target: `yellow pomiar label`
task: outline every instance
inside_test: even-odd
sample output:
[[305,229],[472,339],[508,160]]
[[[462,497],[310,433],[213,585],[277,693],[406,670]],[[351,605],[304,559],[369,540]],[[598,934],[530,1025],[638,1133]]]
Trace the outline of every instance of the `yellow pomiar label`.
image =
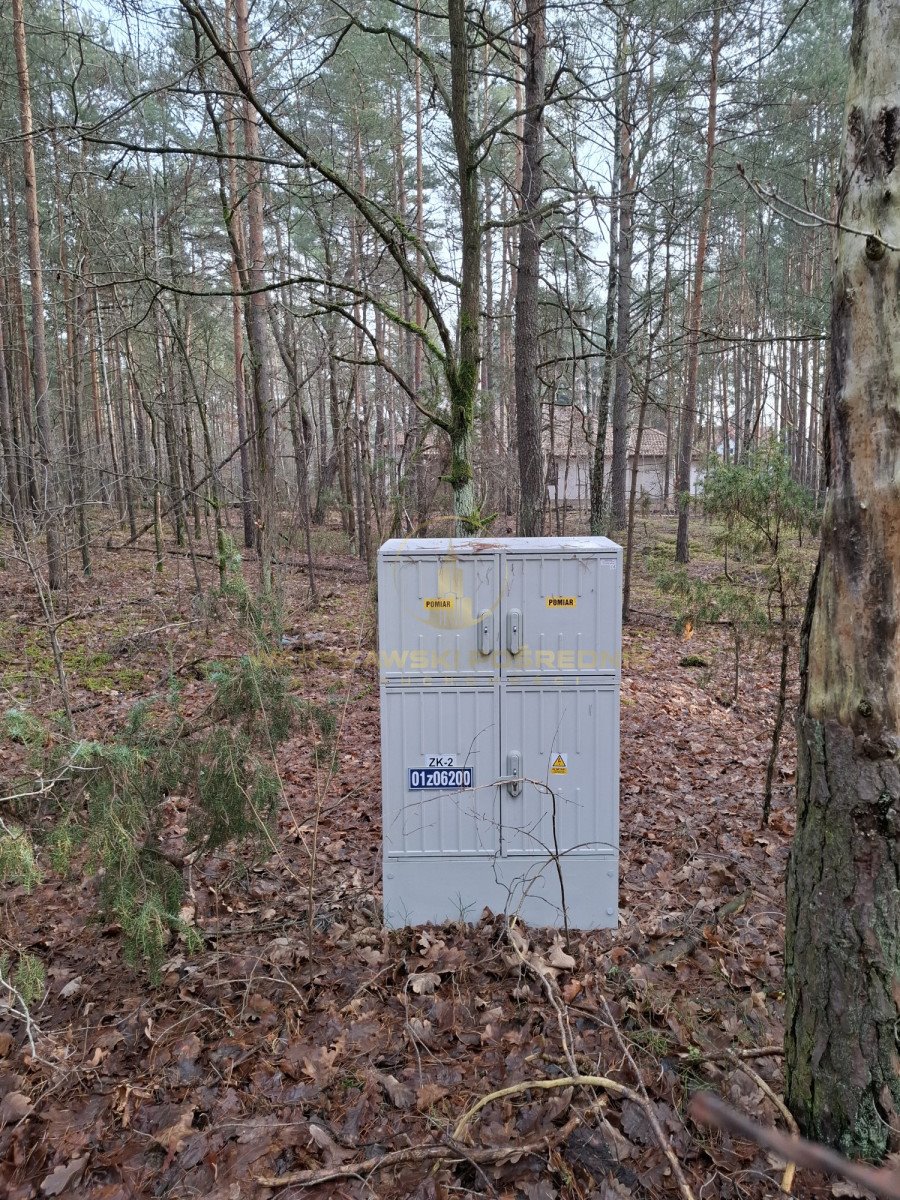
[[577,602],[577,597],[573,596],[546,596],[546,607],[549,609],[575,609]]
[[454,597],[432,597],[430,598],[424,598],[423,603],[425,610],[432,611],[450,610],[454,609],[455,603]]
[[567,757],[560,752],[551,763],[550,772],[554,775],[564,775],[568,773]]

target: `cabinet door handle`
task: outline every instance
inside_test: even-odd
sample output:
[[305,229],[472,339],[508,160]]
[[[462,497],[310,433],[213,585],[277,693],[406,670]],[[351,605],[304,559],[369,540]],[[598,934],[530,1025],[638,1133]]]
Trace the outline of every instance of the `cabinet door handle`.
[[513,609],[507,613],[507,648],[511,656],[515,656],[521,652],[523,641],[523,619],[521,611]]
[[523,781],[521,777],[521,755],[517,752],[510,752],[507,756],[507,775],[510,777],[507,782],[507,788],[508,792],[511,797],[518,797],[522,794]]
[[480,653],[485,656],[490,655],[493,651],[493,643],[492,620],[490,612],[485,611],[480,614],[478,625],[478,645]]

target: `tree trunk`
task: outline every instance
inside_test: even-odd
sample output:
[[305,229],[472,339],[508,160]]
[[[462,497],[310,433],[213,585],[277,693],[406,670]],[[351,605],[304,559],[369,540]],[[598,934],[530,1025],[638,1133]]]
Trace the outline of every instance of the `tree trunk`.
[[7,367],[3,323],[0,318],[0,447],[3,457],[7,493],[5,499],[5,503],[12,521],[16,537],[22,533],[21,520],[21,502],[16,457],[16,448],[13,431],[12,414],[8,384]]
[[697,384],[703,301],[703,282],[712,198],[713,171],[717,113],[718,61],[720,46],[720,11],[718,5],[714,8],[710,50],[710,73],[704,184],[704,191],[701,205],[692,300],[689,313],[687,378],[682,418],[681,437],[676,486],[678,494],[678,520],[676,546],[676,562],[687,563],[689,559],[689,537],[688,532],[692,458],[697,406]]
[[539,293],[541,234],[542,224],[540,213],[543,189],[543,107],[546,73],[545,0],[526,0],[525,110],[522,143],[523,159],[515,315],[515,394],[520,485],[520,531],[523,536],[540,536],[542,530],[543,484],[540,381],[538,374],[540,335]]
[[[220,146],[228,153],[227,174],[224,160],[218,159],[220,201],[231,248],[230,277],[233,293],[231,305],[234,367],[234,399],[240,452],[241,504],[244,548],[251,549],[256,545],[256,523],[254,515],[252,468],[248,430],[247,407],[244,377],[244,339],[239,291],[244,290],[247,280],[246,260],[239,209],[240,188],[238,182],[236,151],[237,144],[235,107],[232,97],[228,93],[225,97],[224,134]],[[207,99],[207,108],[214,125],[218,142],[221,135],[212,100]],[[226,2],[224,14],[226,33],[230,40],[231,19],[230,3]]]
[[458,349],[455,361],[448,361],[445,371],[450,395],[450,441],[451,457],[449,477],[453,493],[457,533],[461,536],[478,533],[482,524],[475,497],[471,450],[481,351],[480,337],[481,317],[481,247],[482,235],[478,188],[478,157],[472,127],[472,96],[471,47],[468,36],[465,0],[449,0],[448,9],[451,73],[451,119],[460,198],[461,242],[461,272]]
[[51,400],[46,348],[40,232],[29,74],[22,0],[12,0],[13,32],[19,91],[20,120],[22,136],[23,174],[32,311],[32,375],[36,413],[39,481],[38,486],[46,538],[48,585],[54,591],[63,585],[63,565],[58,524],[57,484],[53,460]]
[[[645,365],[632,460],[623,581],[622,618],[625,623],[629,622],[634,548],[634,528],[636,516],[637,490],[642,443],[648,402],[652,384],[651,373],[653,365],[653,356],[657,336],[665,324],[668,312],[671,271],[670,256],[671,229],[667,228],[665,233],[666,261],[664,285],[660,317],[655,327],[649,331],[645,359]],[[652,301],[653,264],[656,248],[651,235],[647,268],[647,305],[649,311]]]
[[[246,303],[246,321],[253,387],[257,505],[257,542],[261,593],[271,594],[275,514],[275,443],[272,407],[272,386],[266,334],[268,300],[265,285],[264,206],[260,163],[252,159],[260,157],[259,117],[252,103],[244,100],[244,145],[248,158],[245,164],[247,191],[247,278],[252,291]],[[249,30],[249,13],[247,0],[235,0],[236,43],[244,81],[251,87],[253,80]]]
[[290,343],[287,330],[279,328],[276,312],[270,307],[270,323],[274,339],[289,380],[287,401],[289,424],[293,448],[299,515],[303,526],[306,545],[306,561],[311,603],[315,607],[319,606],[314,568],[309,491],[309,464],[310,456],[309,437],[311,424],[303,407],[302,394],[302,384],[297,365],[297,345]]
[[[33,439],[30,415],[31,378],[25,326],[24,303],[19,270],[7,266],[3,299],[8,318],[6,343],[8,358],[8,383],[14,444],[17,454],[19,491],[22,502],[21,516],[24,523],[36,507],[36,495],[34,485]],[[7,162],[6,179],[8,240],[3,237],[5,230],[0,227],[0,253],[7,264],[17,264],[21,261],[19,251],[12,163],[11,157]]]
[[596,438],[592,468],[590,474],[590,504],[589,525],[590,533],[596,536],[602,534],[606,442],[609,408],[609,400],[612,383],[615,346],[615,322],[618,279],[619,181],[619,161],[621,141],[619,94],[617,90],[614,116],[612,165],[611,174],[612,194],[610,203],[609,246],[603,368],[598,400]]
[[[836,194],[843,197],[837,234],[832,310],[831,371],[825,406],[828,483],[819,562],[811,592],[801,660],[803,686],[798,725],[798,825],[788,873],[786,951],[786,1095],[804,1133],[854,1156],[875,1159],[897,1148],[900,1119],[897,1031],[900,1021],[900,729],[900,480],[900,362],[895,351],[900,330],[898,254],[884,243],[900,244],[900,201],[893,179],[900,124],[900,9],[892,0],[861,0],[855,5],[842,174]],[[849,229],[874,231],[867,238]]]
[[[247,424],[247,411],[244,381],[244,348],[240,301],[236,294],[232,299],[232,334],[234,369],[234,395],[238,438],[240,446],[239,458],[241,485],[241,502],[243,541],[245,549],[253,549],[256,541],[256,529],[253,508],[253,490]],[[236,293],[240,288],[240,274],[233,260],[230,265],[232,287]]]
[[83,573],[87,576],[92,572],[89,528],[87,518],[87,497],[86,492],[87,474],[82,413],[83,365],[82,330],[88,328],[86,317],[86,291],[83,284],[78,284],[75,318],[73,331],[74,337],[72,359],[72,406],[71,423],[74,446],[75,500],[78,525],[78,539]]
[[[423,143],[424,139],[421,57],[417,53],[415,61],[415,131],[416,153],[416,230],[417,240],[415,258],[417,276],[421,277],[423,265],[422,246],[425,240]],[[415,488],[416,536],[426,537],[428,525],[428,491],[427,466],[422,447],[427,430],[422,414],[414,406],[411,411],[414,432],[413,439],[415,458]],[[415,337],[413,343],[413,390],[417,399],[422,400],[423,376],[423,345],[420,337]],[[424,328],[425,313],[421,293],[417,290],[415,294],[415,321],[418,328]],[[420,0],[416,0],[415,15],[415,43],[417,50],[421,44],[421,23]]]
[[628,435],[628,412],[631,388],[631,376],[628,358],[631,338],[631,304],[633,249],[633,219],[635,204],[634,180],[631,171],[631,134],[628,109],[623,107],[622,147],[621,152],[621,191],[616,332],[615,375],[612,410],[613,436],[611,468],[611,515],[613,527],[620,529],[625,525],[626,511],[626,486]]

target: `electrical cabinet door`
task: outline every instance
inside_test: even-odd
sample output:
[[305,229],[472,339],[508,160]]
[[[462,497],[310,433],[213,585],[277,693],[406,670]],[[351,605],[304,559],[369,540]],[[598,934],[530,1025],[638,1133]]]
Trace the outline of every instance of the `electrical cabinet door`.
[[385,855],[389,857],[483,855],[498,854],[500,846],[499,777],[499,696],[497,687],[433,687],[416,689],[402,686],[382,688],[384,824]]
[[618,694],[612,682],[606,688],[574,680],[554,686],[536,680],[523,687],[509,681],[504,692],[502,749],[506,776],[517,775],[521,783],[504,783],[501,799],[504,854],[509,855],[575,855],[611,853],[618,848]]
[[603,538],[390,539],[379,551],[378,583],[381,710],[384,918],[388,927],[451,919],[476,919],[484,904],[534,923],[596,929],[615,925],[617,911],[621,550]]
[[507,676],[540,673],[545,676],[615,674],[620,668],[620,594],[619,557],[615,554],[566,552],[544,553],[536,551],[507,552],[504,576],[505,587],[503,645],[503,671]]
[[501,577],[502,555],[495,553],[455,553],[449,544],[445,552],[382,555],[379,560],[380,668],[382,681],[417,684],[447,681],[475,683],[493,678],[499,670],[500,624],[504,583]]

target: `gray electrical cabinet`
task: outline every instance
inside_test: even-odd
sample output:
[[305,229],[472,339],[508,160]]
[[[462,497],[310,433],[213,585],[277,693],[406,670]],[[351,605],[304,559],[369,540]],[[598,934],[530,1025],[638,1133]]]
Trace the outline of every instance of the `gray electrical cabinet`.
[[477,920],[484,907],[519,915],[530,924],[592,929],[616,926],[618,903],[619,698],[621,659],[621,548],[604,537],[390,540],[379,549],[378,578],[385,922],[392,927],[457,919]]

